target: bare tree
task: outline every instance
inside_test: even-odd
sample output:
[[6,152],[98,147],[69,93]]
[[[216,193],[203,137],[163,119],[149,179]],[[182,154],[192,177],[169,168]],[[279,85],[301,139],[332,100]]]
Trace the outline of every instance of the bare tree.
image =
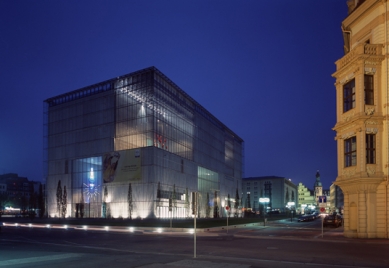
[[189,217],[189,199],[188,192],[188,188],[186,188],[185,193],[185,205],[187,213],[187,217]]
[[206,217],[209,218],[210,216],[211,207],[210,206],[210,199],[208,191],[207,194],[206,199],[207,197],[206,203],[207,201],[206,208]]
[[235,207],[235,212],[236,216],[238,216],[239,204],[240,204],[239,199],[240,201],[238,190],[238,186],[236,190],[235,202],[234,209]]
[[217,195],[217,191],[215,191],[214,194],[214,218],[218,218],[219,216],[219,209],[217,199],[218,198]]
[[104,185],[103,201],[103,209],[102,207],[103,211],[103,218],[107,218],[107,204],[106,202],[108,194],[107,187],[105,186]]
[[84,199],[83,184],[81,187],[81,193],[80,208],[80,217],[83,218],[84,214]]
[[62,217],[64,218],[66,217],[67,209],[67,193],[66,186],[64,186],[64,190],[62,198]]
[[131,183],[129,183],[128,194],[127,198],[128,204],[128,206],[129,218],[132,219],[133,204],[132,189]]
[[58,183],[56,197],[57,201],[57,205],[58,217],[61,217],[62,209],[62,193],[61,180],[59,180]]

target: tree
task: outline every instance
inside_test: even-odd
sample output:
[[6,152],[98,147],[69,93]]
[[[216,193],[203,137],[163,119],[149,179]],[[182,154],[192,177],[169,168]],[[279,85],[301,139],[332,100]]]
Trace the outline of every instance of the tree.
[[235,205],[234,205],[236,216],[238,215],[239,203],[240,205],[239,199],[240,201],[238,190],[238,186],[236,190]]
[[132,189],[131,183],[129,183],[128,194],[127,198],[128,204],[128,206],[129,218],[132,219],[133,204]]
[[219,216],[219,209],[217,199],[217,191],[215,191],[214,194],[214,218],[218,218]]
[[172,202],[173,208],[173,212],[176,212],[177,202],[176,192],[175,183],[173,187]]
[[66,217],[67,207],[67,195],[66,186],[64,186],[64,190],[62,200],[62,217],[64,218]]
[[80,209],[80,217],[83,218],[84,214],[84,197],[83,188],[83,184],[81,187],[81,194]]
[[187,213],[187,217],[189,217],[189,212],[190,214],[189,209],[189,199],[188,192],[188,188],[186,188],[185,193],[185,205]]
[[206,217],[209,218],[210,216],[211,207],[210,206],[210,199],[208,191],[207,193],[207,197],[205,198],[207,198],[206,202],[207,200],[206,209]]
[[103,205],[102,203],[103,207],[102,206],[103,214],[103,218],[107,218],[107,204],[106,202],[108,194],[107,187],[105,186],[104,185],[103,201]]
[[57,200],[57,205],[58,217],[61,217],[62,207],[62,193],[61,180],[59,180],[58,183],[56,196]]
[[43,217],[45,213],[45,208],[44,197],[42,184],[40,184],[39,188],[38,201],[39,217],[42,218],[43,218]]

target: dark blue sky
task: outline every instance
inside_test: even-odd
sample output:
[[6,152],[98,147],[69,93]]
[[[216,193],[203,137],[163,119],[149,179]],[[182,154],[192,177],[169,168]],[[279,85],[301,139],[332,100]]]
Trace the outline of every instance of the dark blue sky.
[[0,5],[0,124],[0,174],[12,172],[33,180],[43,180],[43,101],[54,96],[115,77],[152,66],[156,67],[236,133],[245,140],[245,177],[273,175],[291,178],[294,183],[302,182],[311,189],[314,185],[316,170],[320,170],[323,186],[328,188],[337,175],[335,132],[331,129],[336,123],[334,78],[330,75],[335,72],[335,61],[343,56],[343,44],[340,24],[347,15],[346,0],[332,0],[320,1],[304,0],[252,1],[204,0],[186,1],[178,0],[100,1],[96,0],[70,1],[11,1],[1,0]]

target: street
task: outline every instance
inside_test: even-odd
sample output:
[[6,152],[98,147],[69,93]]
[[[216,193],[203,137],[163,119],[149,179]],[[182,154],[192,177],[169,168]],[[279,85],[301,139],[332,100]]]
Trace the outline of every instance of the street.
[[105,267],[109,266],[120,267],[240,267],[301,267],[301,265],[314,265],[322,267],[389,267],[389,261],[387,255],[389,251],[389,240],[347,239],[342,236],[340,228],[325,228],[322,237],[320,220],[309,222],[299,222],[295,219],[292,223],[286,220],[266,223],[267,226],[229,227],[228,234],[226,229],[217,228],[208,232],[197,232],[196,237],[196,254],[194,250],[194,234],[179,232],[167,232],[163,233],[149,232],[97,231],[68,228],[63,229],[10,226],[3,226],[0,236],[0,267]]

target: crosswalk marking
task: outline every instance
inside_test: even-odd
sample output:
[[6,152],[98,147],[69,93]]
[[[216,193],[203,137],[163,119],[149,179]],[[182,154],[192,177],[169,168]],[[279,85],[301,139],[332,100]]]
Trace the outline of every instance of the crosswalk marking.
[[65,259],[71,258],[78,257],[82,256],[84,254],[72,253],[67,253],[65,254],[60,254],[47,256],[35,257],[26,258],[12,259],[8,260],[0,261],[0,267],[4,266],[15,265],[30,263],[40,262],[45,261],[51,261]]

